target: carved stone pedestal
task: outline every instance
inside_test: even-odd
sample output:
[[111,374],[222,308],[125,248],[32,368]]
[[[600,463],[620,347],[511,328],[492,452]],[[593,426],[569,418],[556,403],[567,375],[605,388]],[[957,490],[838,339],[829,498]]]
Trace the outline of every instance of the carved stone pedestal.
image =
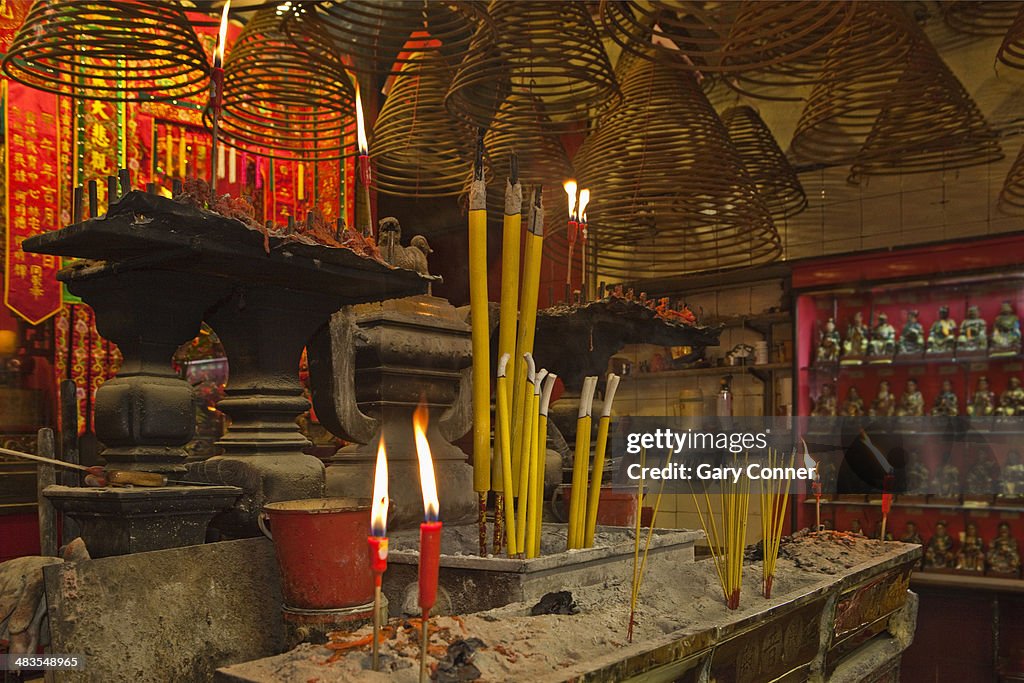
[[451,443],[470,429],[471,338],[469,328],[460,313],[443,298],[419,296],[345,308],[333,316],[329,327],[319,332],[309,346],[310,373],[315,408],[320,421],[334,433],[358,444],[341,449],[327,467],[327,493],[332,496],[370,498],[377,445],[383,433],[387,450],[392,511],[389,515],[389,529],[411,528],[424,519],[416,453],[412,428],[412,414],[422,399],[429,409],[428,439],[430,443],[441,506],[441,515],[446,524],[474,519],[477,501],[466,453]]

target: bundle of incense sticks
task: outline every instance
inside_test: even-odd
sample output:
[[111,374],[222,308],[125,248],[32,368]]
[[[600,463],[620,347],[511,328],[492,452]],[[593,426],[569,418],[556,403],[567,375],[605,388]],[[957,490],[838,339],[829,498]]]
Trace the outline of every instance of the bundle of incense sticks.
[[586,518],[583,547],[588,548],[593,547],[607,445],[608,434],[610,425],[612,406],[620,379],[618,375],[609,372],[606,384],[602,409],[599,421],[596,447],[586,509]]
[[742,475],[736,482],[730,477],[721,482],[721,491],[715,494],[718,504],[713,504],[711,495],[705,487],[701,496],[691,490],[701,524],[707,536],[713,560],[727,606],[731,609],[738,609],[742,584],[742,569],[750,495],[750,479]]
[[573,463],[568,526],[567,549],[576,549],[584,547],[588,486],[588,473],[590,462],[590,454],[592,415],[592,405],[597,383],[597,376],[589,376],[584,379],[579,406]]
[[[761,512],[763,559],[763,581],[762,590],[764,597],[770,598],[783,529],[784,517],[789,497],[789,481],[781,477],[773,479],[761,479],[761,494],[760,498]],[[772,448],[767,451],[767,467],[772,468],[783,466],[784,457]],[[795,451],[790,456],[789,468],[793,466]]]
[[[663,497],[666,479],[662,479],[652,512],[651,521],[646,534],[642,556],[640,554],[640,529],[642,522],[642,517],[644,498],[644,481],[642,476],[638,486],[635,526],[633,580],[629,621],[627,631],[627,642],[632,642],[633,629],[636,609],[644,573],[646,569],[646,563],[661,502]],[[670,467],[672,458],[672,451],[668,450],[665,465]],[[645,465],[646,454],[642,449],[641,454],[641,473]]]
[[490,357],[489,338],[487,271],[486,191],[483,169],[483,130],[478,134],[474,176],[470,192],[468,225],[469,269],[473,374],[472,398],[473,418],[473,452],[474,488],[478,495],[478,516],[480,555],[486,554],[486,499],[491,484],[490,461],[490,378],[489,361]]

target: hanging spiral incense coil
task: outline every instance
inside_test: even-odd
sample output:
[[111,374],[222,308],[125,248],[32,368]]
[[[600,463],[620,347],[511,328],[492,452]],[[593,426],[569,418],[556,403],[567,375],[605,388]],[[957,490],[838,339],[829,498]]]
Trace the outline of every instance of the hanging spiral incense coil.
[[951,2],[938,3],[945,23],[954,30],[960,33],[976,36],[1001,36],[1010,28],[1024,3],[1016,1],[1004,0],[995,1],[989,0],[955,0]]
[[944,62],[921,29],[912,25],[917,34],[903,73],[892,90],[853,166],[851,176],[854,180],[863,175],[928,172],[954,169],[989,163],[1003,157],[996,132],[990,127],[981,111],[960,82]]
[[317,28],[315,35],[316,45],[329,47],[342,53],[349,69],[360,74],[402,74],[409,63],[436,53],[450,69],[457,67],[476,30],[488,31],[489,23],[479,3],[430,0],[321,0],[315,3],[292,3],[294,11],[287,14],[284,24],[285,33],[311,33],[305,25],[314,21]]
[[1024,147],[1022,147],[1008,173],[999,195],[997,205],[1000,210],[1006,213],[1024,213]]
[[876,117],[884,109],[906,66],[915,37],[913,22],[896,3],[858,3],[850,22],[838,35],[827,56],[819,82],[814,86],[801,114],[790,147],[801,159],[822,163],[848,163],[854,160],[871,131]]
[[15,36],[2,64],[3,71],[11,79],[37,89],[81,99],[112,101],[179,99],[195,95],[208,88],[209,62],[192,27],[177,2],[158,0],[36,0]]
[[758,192],[775,218],[789,218],[799,213],[807,207],[807,200],[802,186],[794,170],[769,129],[755,109],[749,106],[736,106],[726,110],[721,117],[731,140],[742,158],[746,169]]
[[819,0],[804,2],[753,1],[733,2],[674,2],[659,0],[641,3],[634,0],[623,2],[605,0],[601,5],[601,21],[609,36],[627,51],[657,59],[668,57],[668,63],[685,70],[711,72],[738,72],[778,65],[823,48],[833,39],[834,33],[844,25],[851,13],[852,3]]
[[1021,7],[1011,25],[1007,30],[997,54],[997,59],[1011,68],[1024,69],[1024,3]]
[[598,276],[649,277],[699,270],[761,263],[775,258],[781,253],[780,240],[770,215],[725,128],[691,74],[658,61],[635,60],[621,80],[624,102],[599,120],[597,129],[587,138],[575,159],[579,187],[590,187],[592,199],[588,212],[591,248],[596,250]]
[[[493,24],[493,34],[481,26],[475,35],[450,87],[446,104],[453,112],[482,127],[502,126],[512,128],[521,124],[531,112],[509,112],[502,119],[495,118],[496,109],[512,94],[537,98],[542,104],[546,114],[554,123],[586,121],[593,110],[604,110],[618,98],[617,84],[597,28],[584,2],[492,1],[487,10]],[[557,135],[563,131],[557,125],[546,128],[546,134]]]
[[442,103],[451,77],[440,55],[435,54],[414,55],[412,60],[404,64],[403,72],[395,78],[375,124],[371,152],[376,170],[373,178],[377,189],[386,194],[422,197],[456,195],[462,191],[465,178],[472,172],[473,132],[448,112]]
[[277,158],[329,160],[344,157],[343,135],[354,119],[354,89],[337,53],[321,53],[316,60],[294,44],[280,29],[281,18],[275,9],[264,9],[252,18],[228,54],[225,65],[224,101],[220,125],[228,142],[246,150]]

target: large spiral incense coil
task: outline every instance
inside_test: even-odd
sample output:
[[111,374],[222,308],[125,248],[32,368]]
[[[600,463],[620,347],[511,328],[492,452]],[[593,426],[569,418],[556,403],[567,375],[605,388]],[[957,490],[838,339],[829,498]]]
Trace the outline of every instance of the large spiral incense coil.
[[860,176],[939,171],[985,164],[1003,158],[996,131],[989,126],[982,112],[921,30],[915,24],[918,33],[903,73],[892,90],[853,166],[851,176],[854,181]]
[[814,86],[798,121],[791,145],[792,150],[803,160],[824,163],[848,163],[855,159],[871,131],[877,116],[883,110],[906,67],[911,49],[916,39],[916,27],[897,3],[875,2],[857,3],[851,22],[838,35],[828,53],[819,82]]
[[743,105],[729,108],[721,116],[730,138],[742,158],[746,169],[758,192],[775,218],[789,218],[799,213],[807,207],[807,198],[795,171],[767,126],[753,107]]
[[669,58],[668,63],[685,70],[732,73],[778,65],[821,49],[829,43],[851,14],[852,3],[817,0],[801,2],[762,1],[716,2],[653,0],[649,2],[604,0],[601,4],[601,21],[609,36],[627,51],[654,59]]
[[1024,213],[1024,147],[1022,147],[1011,167],[999,195],[997,205],[1000,210],[1006,213]]
[[275,9],[263,9],[252,18],[228,54],[225,66],[224,100],[220,126],[228,142],[246,150],[278,158],[328,160],[344,157],[343,135],[354,119],[354,88],[337,53],[322,53],[315,59],[293,43],[296,35],[286,36],[280,29],[281,17]]
[[[496,109],[511,95],[525,95],[540,100],[548,117],[555,123],[586,121],[592,112],[605,109],[618,99],[618,86],[597,28],[585,2],[548,2],[532,0],[492,0],[487,10],[493,25],[493,34],[481,25],[474,37],[449,90],[447,104],[452,111],[481,127],[517,127],[532,114],[530,110],[507,112],[505,117],[495,118]],[[557,125],[546,128],[546,134],[557,135],[564,131]]]
[[1005,35],[997,53],[997,59],[1004,64],[1012,68],[1024,69],[1024,2],[1021,7]]
[[305,26],[312,21],[317,28],[316,44],[338,50],[344,55],[347,67],[358,74],[397,75],[406,72],[406,65],[431,55],[440,56],[449,69],[457,67],[476,30],[489,31],[489,22],[479,3],[432,0],[321,0],[315,3],[291,2],[283,26],[286,33],[311,33]]
[[1010,0],[955,0],[951,2],[938,3],[944,20],[950,28],[960,33],[975,36],[1002,36],[1012,24],[1024,3]]
[[192,97],[208,88],[209,62],[191,25],[177,2],[157,0],[36,0],[3,59],[2,70],[11,79],[37,89],[81,99],[112,101],[149,100],[167,100]]
[[457,195],[462,191],[465,178],[471,173],[474,135],[470,129],[450,114],[444,106],[444,98],[451,76],[439,54],[424,55],[412,55],[413,59],[405,64],[402,73],[395,78],[375,123],[371,152],[375,165],[374,181],[376,189],[386,194],[422,197]]
[[780,240],[768,209],[756,189],[726,129],[691,74],[658,61],[635,60],[620,81],[624,98],[622,104],[600,119],[597,128],[587,139],[574,160],[580,187],[589,187],[593,197],[588,212],[591,247],[597,253],[597,276],[646,277],[661,276],[699,270],[762,263],[776,258],[781,252]]

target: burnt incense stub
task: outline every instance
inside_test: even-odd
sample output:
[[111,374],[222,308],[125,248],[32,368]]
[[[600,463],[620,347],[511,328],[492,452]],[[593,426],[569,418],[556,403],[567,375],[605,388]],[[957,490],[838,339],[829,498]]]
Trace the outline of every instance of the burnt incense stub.
[[321,462],[301,452],[308,442],[299,432],[294,420],[309,408],[298,380],[299,357],[309,337],[342,306],[426,292],[429,278],[342,247],[325,247],[302,235],[282,235],[249,226],[238,220],[147,193],[131,191],[109,206],[108,214],[27,240],[23,248],[34,252],[89,259],[95,262],[63,270],[59,277],[96,310],[99,332],[118,344],[126,360],[119,373],[97,393],[97,433],[107,449],[102,453],[112,467],[182,472],[185,468],[184,444],[192,438],[194,418],[192,388],[171,370],[170,359],[176,347],[194,337],[202,320],[210,324],[224,344],[231,372],[227,394],[218,407],[232,418],[232,425],[219,443],[225,453],[197,464],[178,478],[240,486],[245,492],[233,509],[213,522],[226,536],[257,536],[256,518],[265,502],[323,495],[324,474]]

